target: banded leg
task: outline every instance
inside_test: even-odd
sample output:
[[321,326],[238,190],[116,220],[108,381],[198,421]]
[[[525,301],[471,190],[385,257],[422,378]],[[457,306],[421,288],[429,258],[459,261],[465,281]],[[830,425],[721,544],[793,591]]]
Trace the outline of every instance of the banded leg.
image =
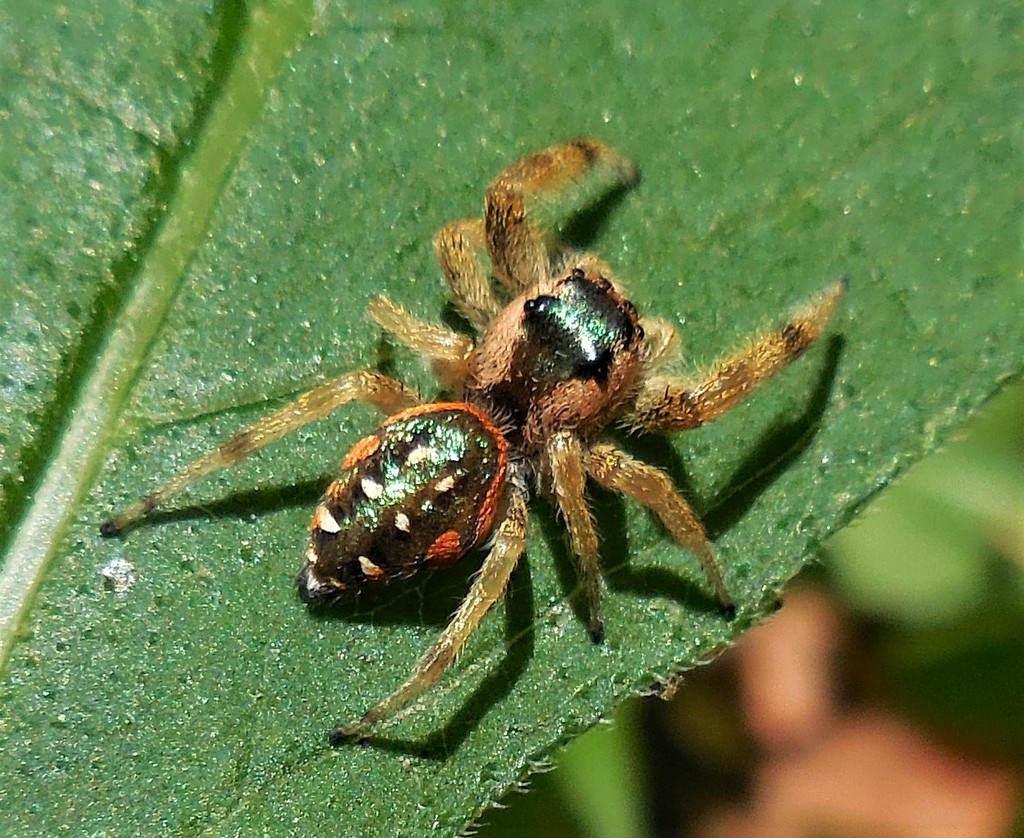
[[636,400],[634,409],[624,417],[623,422],[636,429],[662,433],[695,428],[720,416],[735,406],[758,385],[796,359],[821,335],[838,306],[846,286],[845,279],[834,282],[802,308],[782,327],[759,338],[746,348],[714,366],[695,384],[676,377],[656,376],[648,380]]
[[527,498],[509,482],[509,502],[505,517],[497,528],[494,544],[475,578],[470,590],[442,634],[418,662],[406,682],[386,698],[357,719],[334,730],[330,735],[331,744],[336,745],[357,735],[365,728],[388,717],[435,684],[456,658],[485,615],[504,594],[510,577],[524,549],[527,519]]
[[459,393],[468,371],[468,360],[475,345],[471,338],[450,329],[421,321],[389,298],[382,295],[372,298],[367,309],[368,315],[377,325],[413,351],[431,361],[439,377],[445,385]]
[[101,524],[101,533],[108,537],[120,534],[165,501],[178,494],[192,483],[221,469],[230,467],[289,433],[326,416],[343,405],[354,400],[369,402],[387,415],[417,404],[418,398],[398,381],[371,371],[355,371],[328,381],[308,391],[292,402],[237,433],[218,447],[184,467],[181,471],[146,497]]
[[438,232],[434,240],[435,249],[440,266],[452,292],[456,308],[474,327],[481,335],[503,307],[493,288],[488,268],[486,236],[482,219],[469,219],[449,223]]
[[605,144],[591,139],[581,138],[548,149],[520,160],[498,175],[487,190],[485,200],[484,223],[489,250],[497,278],[516,292],[550,276],[549,250],[554,243],[550,231],[560,216],[615,186],[633,184],[637,176],[634,166]]
[[546,452],[552,475],[554,493],[568,529],[571,548],[577,559],[586,594],[589,614],[588,632],[595,643],[603,641],[603,626],[600,610],[600,582],[599,541],[585,497],[586,474],[582,446],[578,439],[569,432],[563,432],[555,435],[548,443]]
[[731,617],[735,612],[735,606],[725,585],[721,569],[716,560],[704,529],[691,507],[680,494],[667,474],[651,465],[641,462],[610,443],[599,443],[591,447],[586,459],[587,472],[602,486],[629,496],[655,512],[676,541],[696,555],[713,587],[724,613]]

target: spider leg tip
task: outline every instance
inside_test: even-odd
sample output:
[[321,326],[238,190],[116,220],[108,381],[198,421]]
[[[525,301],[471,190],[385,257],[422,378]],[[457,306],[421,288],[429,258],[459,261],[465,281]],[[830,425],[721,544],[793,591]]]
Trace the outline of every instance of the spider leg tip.
[[330,748],[337,748],[349,744],[361,744],[365,743],[366,739],[362,734],[362,725],[358,723],[352,723],[331,730],[328,734],[328,743]]
[[119,526],[114,518],[109,518],[100,525],[99,530],[102,537],[107,538],[117,537],[123,533],[123,528]]

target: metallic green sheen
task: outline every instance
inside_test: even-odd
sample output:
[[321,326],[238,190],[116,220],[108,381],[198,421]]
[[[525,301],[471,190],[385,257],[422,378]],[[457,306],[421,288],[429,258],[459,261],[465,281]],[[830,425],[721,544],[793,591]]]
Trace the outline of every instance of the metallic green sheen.
[[[447,413],[418,415],[384,427],[380,452],[389,454],[373,458],[380,464],[380,471],[372,476],[383,486],[383,493],[377,499],[365,498],[353,508],[351,522],[370,527],[377,527],[382,511],[395,506],[402,506],[422,492],[428,485],[448,475],[463,476],[466,470],[460,466],[473,444],[469,431],[459,415]],[[407,463],[406,458],[420,444],[433,453],[414,464]],[[494,446],[481,439],[484,449]],[[363,469],[356,465],[355,470],[361,473]]]
[[[429,560],[438,559],[429,549],[440,536],[453,532],[458,533],[458,554],[464,553],[485,535],[493,517],[494,486],[504,475],[504,452],[496,430],[472,411],[456,403],[386,421],[376,432],[378,447],[349,468],[326,491],[324,503],[341,529],[336,533],[314,529],[312,537],[317,558],[316,575],[344,588],[409,576]],[[366,573],[367,560],[379,570]]]
[[572,377],[598,377],[606,370],[615,349],[632,338],[633,329],[627,315],[606,292],[582,278],[570,277],[558,285],[553,294],[540,297],[528,304],[525,322],[531,355],[527,364],[538,380],[565,380]]

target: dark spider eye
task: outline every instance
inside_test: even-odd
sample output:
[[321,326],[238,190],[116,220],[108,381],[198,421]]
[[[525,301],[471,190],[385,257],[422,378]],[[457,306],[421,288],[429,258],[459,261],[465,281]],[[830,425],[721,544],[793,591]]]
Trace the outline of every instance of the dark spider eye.
[[542,315],[549,310],[551,306],[557,303],[556,298],[549,295],[543,295],[527,300],[524,304],[524,312],[528,315]]

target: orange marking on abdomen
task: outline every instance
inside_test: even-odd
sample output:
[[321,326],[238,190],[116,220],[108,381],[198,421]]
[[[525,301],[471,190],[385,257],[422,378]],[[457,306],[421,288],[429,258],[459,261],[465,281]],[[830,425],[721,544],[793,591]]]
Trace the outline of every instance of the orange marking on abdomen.
[[478,512],[474,537],[474,543],[479,543],[489,534],[494,523],[499,503],[503,495],[507,463],[506,446],[504,438],[500,436],[499,455],[499,460],[495,475],[482,501]]
[[341,462],[341,469],[346,470],[351,468],[361,461],[374,453],[380,446],[380,438],[374,434],[363,438],[356,442]]
[[428,549],[425,558],[426,562],[440,566],[444,566],[458,559],[463,552],[460,534],[454,530],[448,530],[437,537]]

